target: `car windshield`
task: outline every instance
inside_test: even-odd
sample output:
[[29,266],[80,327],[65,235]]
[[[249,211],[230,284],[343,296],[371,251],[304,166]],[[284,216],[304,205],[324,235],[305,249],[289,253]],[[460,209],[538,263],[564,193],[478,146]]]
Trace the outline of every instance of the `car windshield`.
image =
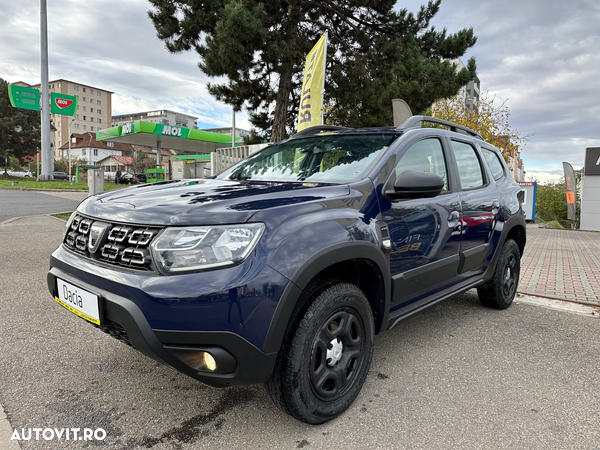
[[301,139],[294,139],[278,144],[273,145],[217,176],[218,179],[239,180],[292,181],[335,183],[346,183],[358,180],[369,166],[400,134],[382,133],[380,134],[346,135],[339,135],[335,134]]

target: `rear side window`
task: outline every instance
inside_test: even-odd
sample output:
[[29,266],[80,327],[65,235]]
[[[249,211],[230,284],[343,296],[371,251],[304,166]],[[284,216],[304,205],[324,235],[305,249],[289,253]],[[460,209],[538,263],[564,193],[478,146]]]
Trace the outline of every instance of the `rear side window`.
[[503,166],[499,159],[497,154],[493,151],[484,148],[482,152],[492,172],[493,178],[496,180],[504,175],[504,171]]
[[457,141],[451,141],[452,149],[454,153],[458,168],[460,181],[462,189],[467,189],[476,188],[484,185],[484,178],[481,163],[475,149],[471,145]]

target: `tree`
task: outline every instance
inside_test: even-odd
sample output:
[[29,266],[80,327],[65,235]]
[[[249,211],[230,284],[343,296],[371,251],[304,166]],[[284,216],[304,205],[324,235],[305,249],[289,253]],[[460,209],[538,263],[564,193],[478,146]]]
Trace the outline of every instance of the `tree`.
[[497,105],[494,97],[490,97],[486,94],[479,99],[476,111],[467,109],[460,98],[456,96],[435,102],[427,112],[427,115],[450,121],[457,124],[465,126],[481,134],[485,141],[497,147],[502,153],[508,163],[508,156],[513,157],[516,153],[520,152],[526,141],[528,136],[522,135],[509,124],[510,112],[506,100]]
[[244,146],[245,145],[249,145],[260,144],[265,142],[269,140],[268,139],[260,133],[258,133],[255,129],[251,129],[249,135],[243,137]]
[[432,0],[415,15],[405,9],[394,13],[395,0],[372,1],[368,0],[322,0],[318,1],[294,0],[287,2],[265,2],[258,0],[149,0],[153,7],[148,13],[157,31],[157,36],[164,41],[168,50],[173,53],[195,49],[201,58],[198,67],[210,77],[226,77],[226,83],[210,83],[207,88],[213,96],[239,110],[244,106],[248,108],[251,124],[269,134],[272,142],[284,139],[289,132],[295,130],[305,56],[325,31],[329,32],[328,57],[325,97],[330,112],[327,121],[353,125],[390,125],[392,120],[391,99],[399,96],[406,100],[415,112],[421,111],[436,100],[456,93],[460,87],[475,76],[475,60],[470,60],[467,68],[457,73],[446,59],[461,57],[476,41],[472,29],[465,29],[451,36],[430,26],[431,19],[438,12],[441,0]]
[[18,158],[20,164],[24,164],[24,157],[35,155],[39,147],[40,139],[40,116],[39,112],[17,108],[13,108],[10,104],[8,93],[8,83],[4,80],[0,78],[0,158],[6,173],[6,165],[10,157]]
[[148,156],[148,154],[144,152],[134,150],[131,155],[132,159],[132,169],[135,174],[145,174],[147,169],[150,167],[154,167],[152,162]]

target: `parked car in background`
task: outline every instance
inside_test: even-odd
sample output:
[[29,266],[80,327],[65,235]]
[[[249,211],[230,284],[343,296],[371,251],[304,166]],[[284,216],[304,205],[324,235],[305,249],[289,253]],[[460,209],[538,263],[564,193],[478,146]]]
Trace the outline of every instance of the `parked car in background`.
[[69,178],[68,174],[58,171],[54,171],[53,174],[54,180],[68,180]]
[[137,173],[139,174],[135,174],[135,175],[137,179],[140,183],[145,183],[147,182],[147,178],[146,174],[142,173]]
[[9,170],[6,172],[9,176],[20,177],[32,177],[32,173],[29,171],[22,171],[24,170],[17,171]]
[[121,184],[137,184],[138,180],[135,175],[132,174],[127,172],[123,172],[119,180],[120,185]]

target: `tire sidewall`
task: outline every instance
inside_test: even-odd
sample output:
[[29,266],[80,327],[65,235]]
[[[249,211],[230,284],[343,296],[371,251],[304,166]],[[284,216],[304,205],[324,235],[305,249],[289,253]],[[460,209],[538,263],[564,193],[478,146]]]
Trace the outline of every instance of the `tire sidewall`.
[[[504,247],[496,269],[495,280],[498,298],[503,307],[507,307],[511,305],[516,295],[520,278],[520,252],[517,243],[512,239],[507,241]],[[516,265],[515,284],[514,293],[509,297],[505,297],[503,287],[504,279],[504,275],[508,259],[511,254],[515,256],[516,260]]]
[[[353,403],[360,391],[368,373],[372,358],[373,348],[374,327],[372,312],[368,301],[362,292],[354,285],[345,283],[334,285],[322,292],[308,309],[300,323],[293,339],[286,369],[295,384],[287,405],[292,406],[293,413],[301,415],[306,422],[316,424],[328,421],[342,413]],[[364,343],[361,358],[357,372],[341,397],[331,401],[325,401],[321,399],[314,393],[311,383],[309,370],[312,359],[313,342],[327,319],[334,313],[343,309],[350,310],[361,323],[364,333]]]

